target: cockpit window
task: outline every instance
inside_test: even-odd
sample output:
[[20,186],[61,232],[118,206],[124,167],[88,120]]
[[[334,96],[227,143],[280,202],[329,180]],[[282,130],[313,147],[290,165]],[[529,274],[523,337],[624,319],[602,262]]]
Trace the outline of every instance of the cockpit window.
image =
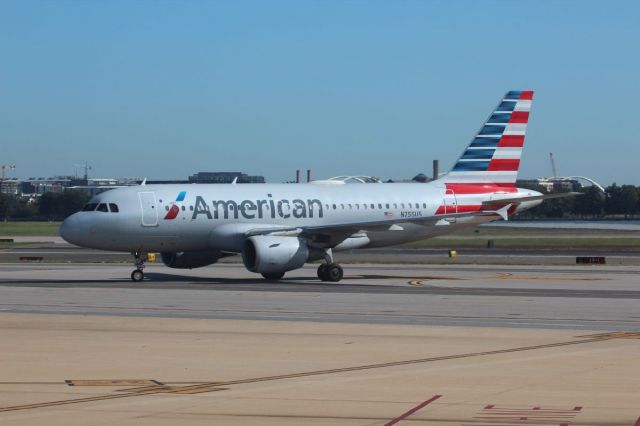
[[83,207],[82,211],[94,211],[98,205],[97,203],[88,203]]
[[100,203],[97,208],[96,211],[104,212],[108,212],[108,209],[107,204],[103,203]]
[[109,207],[111,212],[113,213],[117,213],[119,212],[119,208],[118,208],[117,204],[113,203],[109,203]]

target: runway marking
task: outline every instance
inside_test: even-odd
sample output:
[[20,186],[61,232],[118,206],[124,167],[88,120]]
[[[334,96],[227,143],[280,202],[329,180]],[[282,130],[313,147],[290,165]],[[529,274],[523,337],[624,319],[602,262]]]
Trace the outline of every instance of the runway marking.
[[[582,277],[550,276],[538,276],[516,275],[509,273],[499,273],[495,275],[485,276],[476,276],[467,278],[459,277],[446,277],[442,276],[436,277],[424,277],[411,279],[408,284],[417,287],[424,287],[429,285],[422,282],[424,281],[443,280],[465,280],[469,281],[481,279],[492,280],[532,281],[598,281],[611,280],[607,278]],[[461,287],[445,287],[448,289],[456,289]]]
[[343,373],[425,363],[504,354],[592,343],[601,342],[617,339],[636,338],[637,333],[614,332],[598,334],[590,336],[576,336],[584,339],[512,348],[452,355],[448,355],[416,359],[338,368],[244,379],[214,382],[207,382],[190,385],[178,386],[159,385],[140,388],[126,389],[117,394],[107,394],[88,397],[14,406],[0,407],[0,412],[23,410],[97,401],[120,398],[132,397],[163,393],[190,394],[223,390],[222,387],[227,386],[264,382]]
[[583,407],[577,406],[571,409],[559,409],[555,408],[547,409],[537,406],[530,408],[506,407],[508,406],[500,407],[492,404],[486,406],[473,417],[473,423],[463,423],[462,426],[498,426],[507,424],[511,425],[528,424],[568,426],[575,417],[581,412]]
[[432,397],[424,401],[406,412],[386,423],[384,426],[390,426],[394,425],[402,420],[403,420],[420,410],[431,403],[442,397],[442,395],[435,395]]
[[71,380],[65,380],[65,383],[69,386],[127,386],[150,385],[164,385],[157,381],[149,379],[116,379],[96,380],[76,379]]
[[568,281],[596,281],[609,280],[611,279],[605,278],[579,277],[553,276],[529,276],[523,275],[521,276],[510,273],[499,273],[498,275],[486,277],[489,279],[512,280],[537,280]]

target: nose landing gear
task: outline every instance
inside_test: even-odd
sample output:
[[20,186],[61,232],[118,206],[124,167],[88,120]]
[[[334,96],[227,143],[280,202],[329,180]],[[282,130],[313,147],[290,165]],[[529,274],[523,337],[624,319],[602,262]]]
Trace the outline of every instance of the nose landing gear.
[[147,259],[147,255],[144,253],[137,252],[133,253],[134,257],[134,263],[136,268],[131,274],[131,280],[135,282],[139,282],[144,279],[144,275],[143,270],[145,266],[145,263]]

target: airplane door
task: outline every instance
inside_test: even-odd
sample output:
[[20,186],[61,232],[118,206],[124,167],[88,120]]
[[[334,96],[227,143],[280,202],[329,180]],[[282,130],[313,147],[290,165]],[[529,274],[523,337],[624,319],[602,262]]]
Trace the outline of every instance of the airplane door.
[[[454,214],[458,212],[458,208],[457,201],[454,191],[451,189],[447,189],[445,193],[444,202],[445,210],[445,214]],[[450,218],[452,219],[447,219],[451,222],[455,222],[455,218]]]
[[155,193],[153,192],[139,192],[138,195],[141,207],[141,222],[142,226],[147,227],[151,227],[158,226],[158,215],[157,211]]

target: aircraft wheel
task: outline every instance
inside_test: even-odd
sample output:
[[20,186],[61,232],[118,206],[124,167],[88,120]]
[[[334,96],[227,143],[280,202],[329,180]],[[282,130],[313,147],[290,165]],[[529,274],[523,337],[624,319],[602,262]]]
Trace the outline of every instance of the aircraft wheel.
[[142,281],[144,277],[144,274],[142,270],[138,269],[136,269],[131,273],[131,277],[132,281],[137,282]]
[[329,265],[327,265],[326,270],[324,274],[326,278],[326,281],[335,282],[339,282],[343,277],[344,272],[342,268],[339,264],[333,263]]
[[317,270],[317,274],[318,278],[322,281],[327,281],[326,272],[328,265],[324,263],[320,264]]
[[266,280],[271,281],[275,281],[279,280],[284,277],[285,273],[283,272],[279,272],[281,273],[265,273],[261,274]]

